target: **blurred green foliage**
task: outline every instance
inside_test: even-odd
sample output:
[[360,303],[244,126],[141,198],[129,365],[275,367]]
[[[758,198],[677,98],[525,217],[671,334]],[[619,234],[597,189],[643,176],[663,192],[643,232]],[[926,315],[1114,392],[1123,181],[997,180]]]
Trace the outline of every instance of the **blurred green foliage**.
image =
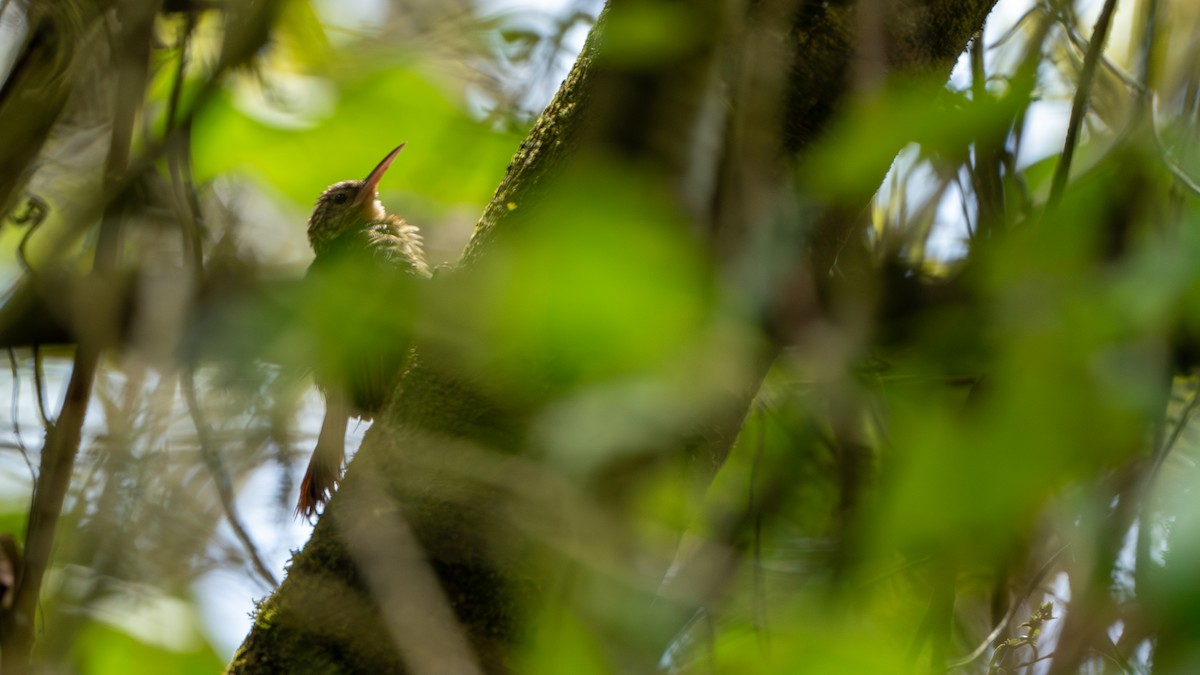
[[548,197],[533,205],[509,203],[519,234],[482,262],[484,280],[476,282],[488,292],[475,295],[463,312],[465,319],[482,325],[463,327],[482,344],[511,358],[495,359],[501,367],[516,367],[520,371],[495,375],[518,386],[532,368],[535,378],[566,386],[586,386],[600,377],[618,377],[657,370],[701,331],[707,318],[709,295],[699,252],[686,243],[686,222],[651,179],[613,167],[595,166],[546,178]]
[[[124,218],[120,249],[139,312],[97,301],[95,279],[49,286],[53,316],[72,329],[95,320],[122,338],[100,371],[53,570],[61,580],[82,569],[95,586],[46,588],[47,644],[70,648],[40,655],[50,667],[73,672],[215,673],[227,657],[196,629],[189,584],[218,568],[273,582],[290,542],[259,543],[291,522],[296,466],[310,449],[320,412],[307,382],[305,309],[335,307],[396,343],[409,339],[473,375],[515,420],[496,434],[513,456],[443,447],[421,491],[469,494],[478,482],[511,500],[479,517],[488,533],[518,531],[530,541],[486,543],[520,550],[541,594],[526,608],[513,662],[518,672],[633,672],[653,660],[668,672],[785,673],[1040,672],[1032,659],[1049,655],[1061,672],[1191,672],[1200,660],[1195,411],[1200,390],[1200,233],[1194,180],[1198,74],[1190,55],[1200,18],[1188,4],[1145,0],[1110,43],[1072,167],[1043,129],[1065,123],[1088,38],[1070,3],[1043,5],[991,29],[953,77],[857,82],[821,140],[797,157],[762,159],[735,142],[699,164],[717,168],[700,218],[654,168],[611,151],[556,165],[503,207],[506,232],[469,269],[443,270],[422,293],[355,304],[366,278],[299,296],[296,269],[310,259],[302,233],[310,204],[330,182],[362,178],[391,146],[409,143],[382,186],[380,201],[422,227],[444,259],[461,249],[533,120],[514,105],[531,85],[493,74],[552,67],[505,59],[503,31],[559,48],[573,15],[542,34],[468,3],[459,11],[396,1],[358,32],[330,19],[335,3],[282,2],[267,19],[269,39],[245,46],[255,58],[216,71],[229,47],[223,9],[159,15],[127,175],[103,177],[113,119],[112,80],[83,81],[26,189],[56,204],[47,228],[6,223],[0,242],[11,254],[28,237],[32,279],[52,278],[49,250],[74,236],[65,267],[85,268],[106,211]],[[700,44],[687,3],[648,2],[614,15],[605,68],[650,72]],[[66,359],[17,350],[7,471],[25,488],[43,430],[39,399],[58,406]],[[137,588],[152,588],[185,619],[167,642],[135,630]],[[797,239],[838,215],[850,222],[823,270],[810,240],[774,243],[771,226]],[[747,202],[738,233],[761,247],[709,237],[731,204]],[[752,147],[783,147],[773,128],[721,129]],[[120,51],[95,24],[96,69]],[[28,513],[5,510],[0,532],[23,532]],[[783,190],[767,183],[758,163],[786,166]],[[1053,176],[1069,167],[1067,190],[1051,204]],[[734,107],[736,92],[720,90],[716,108]],[[748,289],[730,269],[756,272]],[[54,390],[34,399],[30,380]],[[336,341],[347,325],[322,325]]]
[[308,206],[318,194],[312,186],[323,186],[348,177],[363,178],[385,149],[407,141],[404,156],[388,173],[385,189],[395,190],[397,186],[447,207],[470,205],[480,209],[491,194],[520,137],[490,129],[465,111],[461,97],[431,81],[431,76],[413,68],[369,66],[332,81],[312,78],[299,81],[320,106],[315,118],[302,120],[299,128],[285,128],[254,117],[253,109],[237,103],[240,87],[224,92],[205,108],[197,123],[194,156],[197,180],[208,180],[231,171],[256,177],[299,205]]
[[152,644],[129,633],[101,622],[91,622],[80,631],[72,650],[71,660],[74,672],[90,675],[100,675],[119,672],[172,673],[183,675],[205,675],[220,671],[225,665],[224,659],[210,647],[197,640],[197,645],[183,649],[174,649]]
[[[439,257],[455,257],[532,119],[509,102],[527,83],[494,69],[496,34],[526,14],[491,16],[489,8],[413,8],[401,2],[368,7],[291,1],[164,7],[146,36],[145,93],[134,106],[130,175],[105,175],[116,98],[129,94],[127,72],[111,64],[140,45],[123,31],[145,3],[125,3],[106,24],[68,4],[56,7],[3,2],[3,37],[18,50],[34,45],[40,20],[67,35],[76,53],[61,77],[73,94],[41,153],[26,192],[51,204],[48,219],[35,223],[5,221],[0,236],[11,278],[49,280],[52,307],[38,307],[38,322],[62,323],[69,334],[81,324],[116,329],[125,345],[104,362],[84,430],[80,457],[52,574],[88,569],[97,580],[81,588],[50,584],[38,625],[49,632],[39,658],[50,667],[72,672],[216,672],[222,667],[266,576],[279,577],[284,560],[307,532],[291,524],[296,461],[311,451],[314,433],[304,365],[295,365],[307,342],[301,309],[289,278],[307,259],[304,227],[308,209],[326,184],[364,176],[386,150],[405,140],[409,147],[382,184],[383,200],[425,228]],[[69,352],[16,349],[10,404],[11,456],[3,468],[23,500],[29,494],[30,470],[17,452],[37,467],[42,434],[59,414]],[[106,280],[59,278],[67,270],[90,268],[98,215],[110,200],[123,203],[120,268],[130,270],[137,318],[108,312]],[[162,590],[163,601],[229,618],[185,636],[187,648],[164,646],[120,623],[141,616],[125,580]],[[240,606],[186,591],[217,568],[245,576]],[[28,504],[4,515],[4,533],[25,533]],[[409,332],[413,317],[398,315],[369,324]],[[8,112],[4,125],[33,125],[39,111]],[[547,45],[560,38],[552,21],[534,34]],[[190,246],[198,246],[205,270],[190,268]],[[246,491],[247,480],[264,481],[276,490]],[[5,326],[26,324],[29,318],[6,316]],[[326,288],[337,304],[354,299]],[[88,618],[103,605],[111,615]],[[5,175],[5,186],[28,177]],[[26,208],[20,196],[9,216]],[[396,307],[363,308],[382,315]],[[562,31],[577,19],[562,17]]]

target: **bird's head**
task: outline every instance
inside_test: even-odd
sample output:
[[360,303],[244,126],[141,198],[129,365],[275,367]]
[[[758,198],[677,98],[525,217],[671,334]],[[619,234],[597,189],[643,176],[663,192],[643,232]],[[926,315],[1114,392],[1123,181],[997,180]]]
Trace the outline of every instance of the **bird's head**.
[[382,220],[386,214],[382,205],[376,198],[378,183],[405,144],[401,144],[389,153],[370,173],[365,179],[338,182],[326,188],[317,201],[308,223],[307,233],[310,244],[318,254],[345,232]]

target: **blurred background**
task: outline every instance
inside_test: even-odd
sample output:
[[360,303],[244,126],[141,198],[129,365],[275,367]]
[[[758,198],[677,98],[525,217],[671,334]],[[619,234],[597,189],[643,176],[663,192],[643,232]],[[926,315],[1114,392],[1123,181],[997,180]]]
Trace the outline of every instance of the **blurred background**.
[[[234,278],[298,279],[312,259],[304,229],[316,197],[331,182],[363,178],[392,146],[407,141],[407,148],[380,188],[380,201],[422,228],[430,264],[455,263],[526,131],[568,72],[602,4],[599,0],[409,2],[328,0],[279,3],[270,39],[245,67],[221,79],[195,113],[188,148],[191,157],[189,187],[202,215],[206,251]],[[247,372],[199,373],[197,389],[217,463],[205,461],[192,414],[173,370],[155,359],[172,359],[170,316],[143,336],[152,351],[114,355],[102,365],[83,430],[82,455],[66,506],[69,523],[58,546],[63,560],[46,580],[55,613],[73,618],[48,648],[73,672],[128,672],[134,662],[146,672],[217,672],[249,631],[254,605],[282,579],[290,554],[308,539],[312,524],[293,516],[297,489],[324,413],[322,398],[308,381],[277,399],[278,366],[260,365]],[[81,208],[100,191],[110,132],[111,84],[98,79],[93,90],[78,96],[38,155],[25,193],[17,196],[0,235],[0,272],[6,286],[16,287],[27,269],[74,259],[95,243],[66,235],[71,205]],[[71,370],[71,349],[14,347],[3,376],[3,451],[0,463],[3,532],[23,533],[35,469],[48,424],[60,409]],[[224,47],[221,12],[201,12],[192,20],[182,12],[159,15],[153,26],[154,60],[134,147],[143,150],[160,136],[172,104],[179,109],[212,77]],[[154,279],[142,288],[161,311],[178,319],[186,309],[186,271],[179,263],[181,243],[159,228],[139,229],[136,247]],[[11,1],[0,12],[0,72],[9,73],[31,29],[27,3]],[[42,200],[52,206],[35,228],[11,219]],[[169,220],[170,185],[157,184],[145,193]],[[346,448],[356,448],[368,423],[351,423]],[[218,494],[214,482],[229,483],[228,494]]]
[[[668,672],[906,672],[940,663],[965,672],[1187,672],[1200,661],[1196,483],[1197,331],[1200,327],[1195,121],[1200,107],[1200,11],[1187,0],[1001,0],[946,82],[895,89],[864,83],[822,140],[795,160],[796,212],[873,193],[853,237],[878,277],[861,286],[821,289],[821,315],[789,323],[730,454],[696,512],[679,509],[678,480],[624,479],[651,438],[676,437],[703,416],[713,391],[741,381],[770,332],[760,315],[776,297],[786,226],[737,247],[734,263],[714,273],[721,242],[699,241],[680,216],[618,164],[563,178],[565,201],[547,206],[554,223],[597,220],[614,238],[601,244],[549,236],[514,260],[546,271],[463,309],[477,333],[536,352],[523,362],[560,387],[530,423],[536,461],[580,484],[620,483],[624,508],[592,546],[606,547],[603,574],[634,577],[656,567],[621,546],[652,539],[652,558],[686,562],[692,536],[722,551],[689,581],[705,606],[659,647]],[[11,89],[26,85],[3,177],[0,275],[11,288],[0,314],[9,367],[0,374],[0,534],[24,536],[38,464],[79,364],[67,334],[111,346],[99,360],[41,603],[40,658],[55,672],[209,672],[224,668],[312,526],[293,517],[296,492],[324,411],[311,380],[285,363],[294,338],[257,300],[284,292],[312,260],[303,225],[325,185],[363,176],[396,144],[408,144],[381,184],[380,201],[423,230],[430,264],[456,263],[526,134],[567,75],[603,5],[599,0],[392,1],[170,2],[116,12],[83,6],[66,18],[20,0],[0,0],[0,71]],[[528,672],[621,671],[584,619],[533,607]],[[681,42],[675,18],[647,13],[625,58],[652,62]],[[62,34],[77,42],[71,82],[37,77]],[[627,285],[587,286],[614,256],[629,256],[640,270]],[[123,251],[106,287],[78,279],[107,249]],[[1056,666],[1048,656],[1082,634],[1090,648]],[[1110,11],[1107,46],[1088,62],[1093,27]],[[851,266],[848,254],[829,267],[796,271],[837,280]],[[1080,81],[1090,87],[1088,114],[1071,123]],[[131,75],[119,63],[141,49],[149,68]],[[117,245],[104,232],[117,211],[126,224]],[[599,625],[619,611],[591,597]],[[1059,177],[1065,142],[1075,146],[1072,170]],[[368,424],[352,424],[346,448],[356,448]],[[581,287],[588,318],[570,315]],[[501,369],[495,380],[509,387],[519,374]],[[659,216],[675,228],[638,228]]]

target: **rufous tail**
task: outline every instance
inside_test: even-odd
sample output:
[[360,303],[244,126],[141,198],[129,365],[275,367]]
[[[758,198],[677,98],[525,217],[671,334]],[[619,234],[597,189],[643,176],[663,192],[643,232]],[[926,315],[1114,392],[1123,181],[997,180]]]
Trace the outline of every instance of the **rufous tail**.
[[326,398],[326,412],[315,448],[300,487],[300,493],[295,515],[310,519],[317,514],[318,509],[328,501],[341,475],[341,469],[345,451],[345,434],[349,416],[346,405],[340,395],[328,394]]

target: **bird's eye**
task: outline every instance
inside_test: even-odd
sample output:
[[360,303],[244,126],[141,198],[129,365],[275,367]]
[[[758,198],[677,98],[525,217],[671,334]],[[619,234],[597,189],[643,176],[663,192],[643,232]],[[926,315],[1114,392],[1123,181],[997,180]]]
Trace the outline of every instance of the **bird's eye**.
[[348,196],[346,193],[338,193],[333,196],[333,202],[340,205],[346,203]]

